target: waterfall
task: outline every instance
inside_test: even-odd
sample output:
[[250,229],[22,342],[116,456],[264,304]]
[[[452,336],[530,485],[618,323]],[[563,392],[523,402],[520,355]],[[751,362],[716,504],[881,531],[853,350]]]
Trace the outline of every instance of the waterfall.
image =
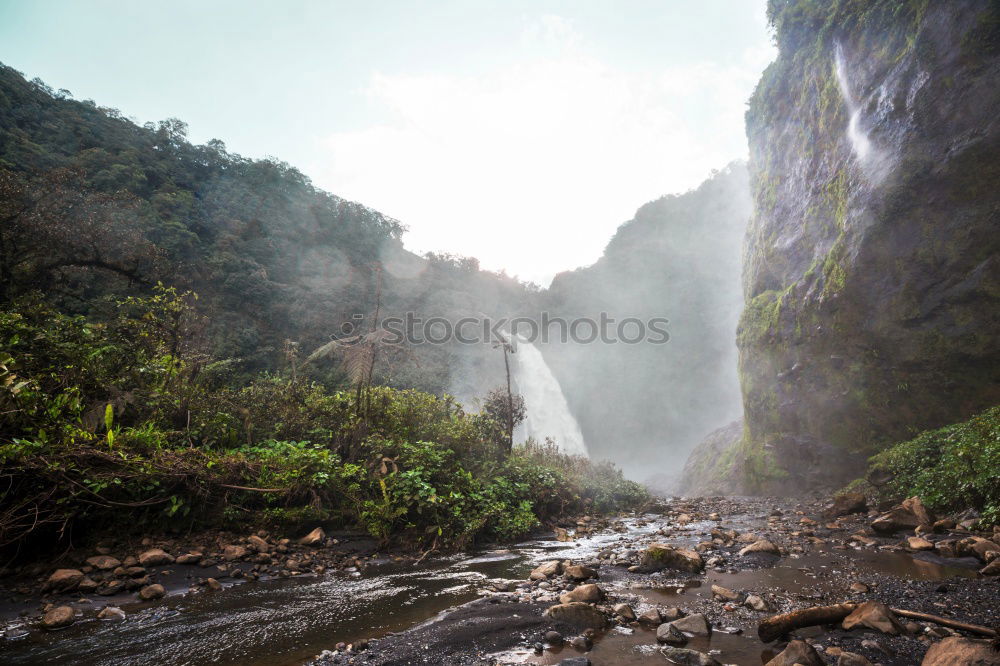
[[543,443],[547,437],[553,439],[562,453],[589,456],[580,427],[571,413],[559,383],[546,363],[540,351],[531,343],[518,338],[515,353],[511,355],[514,376],[518,390],[525,402],[526,418],[521,428],[524,435]]
[[839,86],[850,116],[847,131],[847,136],[856,155],[861,162],[865,162],[872,152],[872,145],[870,140],[860,127],[860,120],[861,108],[857,101],[851,93],[841,44],[837,43],[835,49],[835,69]]

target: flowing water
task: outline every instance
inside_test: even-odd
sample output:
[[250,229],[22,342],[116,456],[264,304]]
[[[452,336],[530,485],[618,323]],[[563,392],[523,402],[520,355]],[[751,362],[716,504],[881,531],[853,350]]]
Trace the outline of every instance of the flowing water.
[[[463,554],[415,565],[388,561],[370,567],[355,577],[342,572],[233,585],[222,592],[173,595],[161,604],[124,606],[129,616],[120,622],[101,622],[90,617],[61,632],[33,633],[19,640],[0,639],[0,664],[69,664],[84,666],[199,666],[211,664],[254,666],[294,666],[343,641],[377,638],[433,618],[445,609],[475,599],[478,585],[490,578],[523,579],[540,561],[568,558],[581,560],[594,557],[599,551],[649,536],[662,526],[660,520],[622,520],[623,531],[601,533],[569,543],[548,538],[526,541],[506,549]],[[731,573],[708,572],[704,580],[688,580],[651,589],[630,589],[620,570],[610,569],[601,584],[631,596],[636,609],[651,604],[674,606],[708,594],[712,583],[735,589],[774,590],[809,598],[820,595],[847,572],[882,573],[909,579],[939,580],[954,575],[976,575],[898,553],[826,551],[780,560],[775,567]],[[649,650],[657,644],[652,630],[617,628],[599,640],[588,655],[596,666],[664,663],[662,656]],[[722,651],[727,663],[758,666],[771,652],[750,633],[741,635],[716,631],[710,639],[692,639],[691,648]],[[505,662],[553,664],[577,653],[570,647],[536,656],[526,649],[502,655]],[[692,524],[691,541],[715,523]]]
[[872,154],[872,143],[860,126],[861,108],[851,91],[842,46],[838,43],[835,48],[835,70],[840,89],[849,113],[849,121],[847,129],[847,136],[859,161],[866,162]]
[[569,407],[560,385],[538,349],[531,343],[519,338],[517,342],[516,353],[512,354],[513,372],[518,390],[524,398],[527,415],[521,433],[542,443],[548,438],[552,439],[561,451],[568,454],[588,456],[587,450],[581,430]]

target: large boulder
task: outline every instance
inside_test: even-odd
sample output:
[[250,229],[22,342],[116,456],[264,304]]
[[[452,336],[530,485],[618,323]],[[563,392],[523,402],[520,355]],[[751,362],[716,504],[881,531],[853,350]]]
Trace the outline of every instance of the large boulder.
[[159,548],[154,548],[143,552],[138,557],[138,561],[142,566],[147,567],[159,566],[174,563],[174,557]]
[[914,530],[918,527],[923,527],[929,531],[933,529],[933,521],[930,515],[918,497],[912,497],[897,505],[887,512],[882,514],[871,523],[872,529],[878,533],[888,535],[905,530]]
[[605,596],[603,591],[597,584],[580,585],[571,590],[560,595],[559,599],[561,603],[565,604],[573,602],[596,603],[602,601]]
[[804,641],[800,640],[792,640],[783,651],[771,660],[767,662],[766,666],[826,666],[824,661],[812,646]]
[[762,553],[776,555],[780,555],[781,553],[779,548],[773,543],[766,539],[760,539],[739,550],[740,556],[756,553]]
[[139,590],[138,597],[144,601],[150,601],[159,599],[165,596],[166,592],[164,587],[159,584],[152,584],[144,587]]
[[593,605],[580,602],[561,603],[545,610],[545,615],[554,621],[564,623],[572,626],[579,630],[591,629],[598,630],[603,629],[607,624],[607,618]]
[[907,633],[906,629],[897,619],[894,612],[883,603],[872,601],[868,601],[861,604],[842,621],[842,626],[846,631],[859,627],[868,628],[892,635],[899,635]]
[[544,580],[555,577],[561,574],[563,570],[562,562],[558,560],[554,560],[543,563],[529,573],[529,580]]
[[46,583],[46,589],[57,592],[64,592],[71,591],[77,588],[81,582],[86,578],[82,571],[75,569],[58,569],[49,576]]
[[582,565],[572,565],[565,567],[563,574],[568,578],[575,581],[581,581],[596,577],[597,573],[593,568]]
[[640,566],[643,571],[650,572],[659,571],[665,569],[675,569],[695,573],[701,572],[704,568],[704,561],[700,554],[693,550],[684,548],[678,548],[664,543],[654,543],[646,548],[641,557]]
[[833,502],[824,509],[824,516],[828,519],[833,519],[839,517],[857,513],[863,513],[867,511],[867,501],[864,493],[858,492],[845,492],[837,495],[833,498]]
[[674,628],[687,634],[695,636],[710,636],[712,632],[712,627],[707,618],[704,614],[699,613],[677,619],[669,623]]
[[72,625],[76,620],[75,610],[69,606],[58,606],[46,612],[43,616],[41,622],[41,626],[46,629],[51,630],[63,628]]
[[317,527],[305,536],[299,539],[298,544],[306,546],[321,546],[326,537],[324,530],[320,527]]
[[947,637],[931,646],[924,657],[921,666],[1000,666],[1000,651],[997,651],[990,640],[981,640],[959,637]]
[[684,646],[688,641],[687,636],[679,629],[671,623],[663,623],[657,627],[656,634],[657,641],[660,643],[678,646]]
[[975,557],[986,563],[988,561],[987,554],[991,552],[1000,552],[1000,545],[991,540],[979,537],[968,537],[957,542],[956,546],[959,555]]
[[86,561],[88,565],[102,571],[109,571],[121,566],[121,562],[116,558],[106,555],[98,555],[88,558]]

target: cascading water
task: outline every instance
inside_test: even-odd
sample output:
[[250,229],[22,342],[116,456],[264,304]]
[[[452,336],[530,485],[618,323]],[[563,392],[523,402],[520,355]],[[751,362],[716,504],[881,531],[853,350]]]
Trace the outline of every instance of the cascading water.
[[539,442],[544,442],[546,438],[552,438],[560,451],[567,454],[589,456],[580,427],[570,411],[560,385],[548,366],[539,350],[531,343],[518,337],[515,353],[511,355],[514,376],[518,390],[524,399],[527,414],[522,429],[523,435],[532,437]]
[[838,42],[835,48],[835,68],[840,90],[847,106],[850,116],[847,131],[847,136],[856,155],[861,162],[866,162],[872,153],[872,145],[870,140],[860,127],[860,119],[861,109],[851,92],[842,47]]

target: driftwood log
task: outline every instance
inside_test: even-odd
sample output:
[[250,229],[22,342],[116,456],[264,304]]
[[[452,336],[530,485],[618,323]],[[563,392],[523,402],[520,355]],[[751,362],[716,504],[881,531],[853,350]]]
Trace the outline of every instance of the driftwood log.
[[839,623],[851,613],[858,605],[853,603],[843,603],[830,606],[821,606],[798,610],[765,618],[760,623],[758,629],[758,636],[765,643],[773,641],[797,629],[813,626]]
[[[797,629],[813,626],[839,623],[858,607],[857,603],[842,603],[837,605],[815,607],[767,617],[760,622],[758,629],[758,636],[764,642],[771,642]],[[998,634],[995,630],[980,626],[918,612],[898,609],[890,609],[898,616],[919,620],[991,638],[997,638]]]

